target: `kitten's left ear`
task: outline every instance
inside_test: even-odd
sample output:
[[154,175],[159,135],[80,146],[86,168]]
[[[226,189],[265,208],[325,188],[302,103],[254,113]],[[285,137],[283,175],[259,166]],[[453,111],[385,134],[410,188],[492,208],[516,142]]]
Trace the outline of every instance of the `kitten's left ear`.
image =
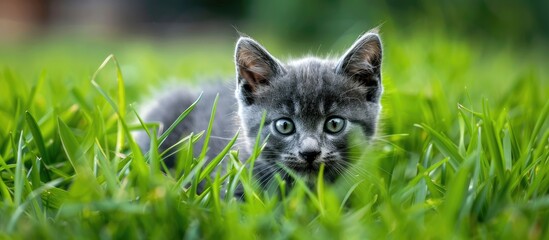
[[253,39],[246,37],[241,37],[236,44],[235,57],[237,76],[237,82],[246,103],[249,104],[253,103],[255,93],[261,88],[270,85],[271,81],[276,75],[284,73],[284,68],[277,59],[272,56],[269,52]]
[[381,80],[382,45],[380,38],[376,31],[372,31],[361,36],[343,56],[339,61],[336,67],[336,73],[345,75],[362,85],[368,87],[368,93],[366,97],[368,101],[378,101],[382,91]]

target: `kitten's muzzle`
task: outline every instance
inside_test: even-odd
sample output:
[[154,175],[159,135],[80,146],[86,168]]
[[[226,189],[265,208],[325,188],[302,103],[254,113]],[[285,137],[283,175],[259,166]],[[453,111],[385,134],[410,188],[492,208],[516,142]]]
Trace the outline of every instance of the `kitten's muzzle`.
[[321,150],[319,144],[319,142],[315,139],[311,137],[307,137],[302,141],[302,145],[300,151],[299,149],[299,154],[306,162],[311,163],[315,161],[319,156],[321,154]]

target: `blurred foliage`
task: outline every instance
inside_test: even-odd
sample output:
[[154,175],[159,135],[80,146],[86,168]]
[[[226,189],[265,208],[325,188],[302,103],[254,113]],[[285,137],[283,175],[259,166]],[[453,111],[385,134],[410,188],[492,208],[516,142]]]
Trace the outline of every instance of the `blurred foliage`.
[[429,30],[434,29],[442,29],[449,33],[482,37],[505,42],[509,41],[522,44],[549,38],[549,2],[542,0],[517,1],[513,0],[486,0],[440,1],[418,0],[409,1],[401,0],[375,0],[371,1],[351,0],[320,0],[304,0],[300,1],[286,0],[274,1],[260,0],[250,3],[248,22],[255,26],[260,26],[295,41],[309,41],[314,39],[323,38],[333,39],[349,30],[362,29],[382,25],[410,33],[414,30],[421,29]]
[[[236,1],[220,0],[162,0],[158,1],[148,0],[134,0],[131,5],[123,9],[133,13],[136,22],[129,25],[138,31],[147,30],[159,34],[167,34],[158,30],[163,24],[176,26],[182,24],[193,31],[219,31],[228,32],[233,26],[246,33],[261,31],[292,42],[328,41],[333,42],[340,36],[350,32],[361,31],[382,25],[384,29],[394,29],[400,32],[410,34],[419,29],[444,31],[450,34],[465,36],[472,39],[489,39],[495,42],[510,43],[526,47],[533,43],[546,42],[549,38],[549,0],[463,0],[459,1],[413,0],[409,1],[403,0],[282,0],[275,1],[267,0],[240,0]],[[169,28],[168,35],[182,31],[180,28]]]
[[221,19],[240,19],[244,17],[246,13],[247,0],[165,0],[136,1],[138,2],[142,2],[143,11],[145,12],[144,21],[151,21],[159,23],[188,22],[200,21],[206,19],[216,20]]

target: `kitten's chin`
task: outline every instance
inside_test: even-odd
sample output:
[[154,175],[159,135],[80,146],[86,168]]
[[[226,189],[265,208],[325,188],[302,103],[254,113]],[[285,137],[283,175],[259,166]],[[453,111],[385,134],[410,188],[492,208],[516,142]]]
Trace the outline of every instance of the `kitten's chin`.
[[318,180],[318,174],[311,173],[307,173],[304,175],[300,177],[308,184],[316,184]]
[[[317,181],[318,175],[320,171],[320,163],[314,163],[292,164],[287,164],[287,167],[293,171],[306,182],[309,183],[316,183]],[[325,166],[325,172],[327,167],[329,166]]]

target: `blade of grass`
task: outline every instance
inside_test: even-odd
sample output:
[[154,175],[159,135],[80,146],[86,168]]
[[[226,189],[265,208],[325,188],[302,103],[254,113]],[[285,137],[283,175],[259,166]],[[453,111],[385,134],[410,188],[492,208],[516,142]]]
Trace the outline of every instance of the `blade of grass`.
[[[130,148],[133,155],[133,159],[131,165],[135,167],[135,170],[131,172],[136,176],[143,175],[146,171],[147,168],[145,159],[139,147],[131,135],[131,133],[126,123],[120,116],[119,108],[117,106],[114,102],[105,91],[101,88],[99,84],[93,80],[91,82],[96,89],[110,105],[119,116],[119,123],[121,124],[124,134],[126,134]],[[115,161],[115,165],[118,166],[118,161]]]
[[483,135],[488,147],[488,149],[497,173],[496,175],[503,181],[504,171],[503,162],[504,160],[503,153],[501,144],[499,140],[500,138],[499,133],[495,129],[495,124],[493,120],[490,112],[488,106],[487,99],[483,103],[483,128],[484,133]]
[[171,124],[169,128],[165,130],[161,136],[159,138],[159,145],[162,145],[171,132],[175,129],[178,125],[196,106],[201,99],[202,97],[202,92],[198,97],[186,110],[181,113],[175,121]]
[[231,150],[236,141],[237,141],[239,133],[237,132],[233,138],[231,140],[217,156],[213,159],[211,161],[204,169],[200,174],[199,179],[200,180],[202,180],[212,172],[219,164],[225,157],[227,153]]
[[[2,198],[2,202],[7,206],[15,205],[14,204],[14,199],[13,199],[8,186],[4,181],[4,176],[0,174],[0,191]],[[5,162],[5,161],[0,154],[0,173],[6,172],[9,176],[15,175],[11,172],[10,167]]]
[[425,124],[415,124],[414,126],[421,128],[427,131],[432,138],[434,144],[438,147],[440,151],[448,157],[450,157],[450,161],[449,161],[451,165],[454,170],[458,169],[460,164],[464,160],[462,155],[459,152],[458,148],[450,139],[439,133],[430,127]]
[[192,133],[188,136],[183,138],[171,146],[167,148],[160,155],[160,157],[164,158],[168,158],[179,152],[178,148],[182,148],[182,144],[188,143],[186,142],[190,141],[194,144],[200,139],[201,139],[204,134],[204,131],[202,131],[196,134]]
[[73,167],[77,174],[82,174],[85,172],[90,171],[91,175],[91,170],[87,159],[80,145],[68,126],[58,117],[58,131],[61,142],[66,155],[69,161]]
[[320,215],[325,217],[326,211],[325,212],[326,207],[325,199],[326,193],[325,195],[324,178],[324,173],[325,165],[323,162],[320,166],[319,172],[317,177],[317,181],[316,185],[317,195],[319,205]]
[[534,146],[537,139],[543,126],[547,124],[549,117],[549,100],[547,100],[536,121],[534,128],[531,133],[530,138],[528,142],[528,148],[527,146],[528,152]]
[[15,206],[17,206],[21,205],[23,192],[25,183],[24,172],[25,170],[23,164],[23,132],[21,132],[19,138],[17,146],[16,147],[14,142],[14,152],[17,152],[16,161],[15,177],[14,184],[14,200]]
[[116,153],[121,153],[122,149],[124,145],[124,138],[125,136],[124,131],[124,127],[121,123],[125,121],[126,112],[125,91],[124,82],[120,66],[115,56],[112,54],[106,58],[100,66],[94,73],[91,78],[91,82],[95,85],[97,76],[106,65],[112,60],[115,66],[116,72],[117,89],[118,97],[118,104],[111,103],[111,106],[118,106],[114,109],[118,114],[118,125],[116,145],[115,149]]
[[246,161],[249,165],[249,176],[253,176],[253,171],[256,159],[258,158],[261,152],[269,137],[270,136],[266,136],[263,143],[261,143],[261,136],[262,130],[264,126],[267,113],[264,109],[262,114],[262,118],[260,124],[253,149],[251,156]]
[[107,188],[111,194],[115,194],[119,188],[120,187],[118,179],[116,176],[116,169],[112,167],[110,163],[107,159],[107,155],[106,155],[97,139],[96,138],[96,143],[94,149],[95,154],[94,155],[98,162],[100,168],[101,174],[105,177]]
[[159,145],[158,145],[156,136],[157,134],[157,130],[153,128],[151,133],[153,137],[150,138],[149,158],[149,162],[150,176],[151,177],[150,181],[153,181],[160,173],[160,169],[161,163],[160,165],[161,159],[159,152],[158,154],[158,149]]
[[207,152],[212,129],[215,118],[216,111],[219,98],[219,94],[217,94],[214,100],[214,102],[212,108],[209,122],[208,127],[206,131],[206,133],[204,137],[204,141],[202,150],[198,158],[201,161],[205,159]]
[[33,191],[29,193],[26,200],[20,204],[16,205],[17,207],[15,211],[11,217],[8,223],[7,228],[8,233],[12,233],[13,232],[18,221],[22,214],[24,214],[26,209],[27,205],[31,204],[35,199],[37,197],[41,196],[41,194],[49,189],[53,188],[60,183],[62,181],[58,179],[50,182]]
[[41,132],[39,127],[32,115],[27,111],[26,114],[26,119],[27,125],[32,134],[35,143],[42,158],[41,158],[44,163],[44,164],[49,165],[50,163],[50,157],[45,145],[44,139]]

